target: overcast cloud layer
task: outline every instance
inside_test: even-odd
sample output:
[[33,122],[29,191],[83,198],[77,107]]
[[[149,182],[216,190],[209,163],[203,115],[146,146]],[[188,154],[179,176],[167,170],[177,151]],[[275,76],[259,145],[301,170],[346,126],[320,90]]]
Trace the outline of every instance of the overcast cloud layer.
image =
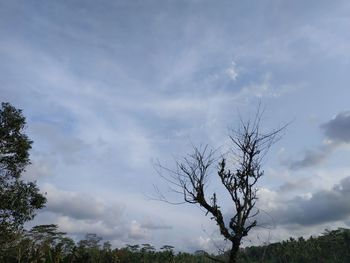
[[[24,1],[0,1],[0,99],[23,109],[27,120],[27,132],[34,143],[31,155],[32,163],[25,175],[27,179],[37,181],[42,191],[47,193],[48,203],[31,225],[57,223],[61,229],[78,238],[89,232],[95,232],[119,246],[130,243],[174,244],[179,250],[212,249],[221,241],[215,225],[202,211],[189,205],[175,206],[151,200],[155,184],[166,193],[167,187],[154,170],[155,160],[171,166],[175,159],[188,153],[192,145],[207,144],[225,150],[229,128],[235,127],[241,114],[243,119],[253,115],[260,101],[265,109],[263,129],[272,129],[290,122],[283,137],[272,149],[264,163],[265,175],[260,184],[259,203],[261,224],[267,224],[270,228],[256,228],[245,242],[249,244],[285,238],[290,236],[318,234],[326,227],[335,228],[349,224],[349,169],[350,117],[349,111],[350,19],[350,3],[346,1],[202,1]],[[214,173],[212,189],[221,191]],[[230,204],[224,202],[226,213],[230,214]]]

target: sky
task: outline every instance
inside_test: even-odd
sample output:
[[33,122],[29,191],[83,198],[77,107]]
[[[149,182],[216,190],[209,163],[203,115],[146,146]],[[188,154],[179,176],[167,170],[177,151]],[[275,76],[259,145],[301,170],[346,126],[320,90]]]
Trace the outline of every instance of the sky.
[[[270,150],[263,163],[264,175],[259,182],[258,225],[244,241],[244,245],[263,244],[291,237],[317,235],[328,229],[350,226],[350,110],[349,106],[350,90],[350,1],[294,1],[270,0],[259,1],[161,0],[39,1],[0,0],[0,99],[22,109],[27,121],[26,133],[34,141],[31,156],[32,165],[27,169],[24,179],[36,181],[48,201],[45,207],[28,226],[54,223],[77,240],[87,233],[96,233],[115,245],[151,243],[158,248],[166,243],[182,251],[201,249],[212,251],[224,245],[216,225],[200,208],[189,204],[177,206],[158,201],[156,187],[170,199],[181,202],[181,197],[170,192],[167,184],[157,173],[157,162],[172,169],[176,161],[190,153],[193,146],[207,145],[220,150],[230,148],[230,130],[238,127],[241,119],[246,120],[254,116],[260,104],[264,111],[261,125],[266,132],[289,124],[282,137]],[[214,171],[210,179],[210,190],[225,194]],[[224,198],[222,205],[225,215],[232,213],[232,205]]]

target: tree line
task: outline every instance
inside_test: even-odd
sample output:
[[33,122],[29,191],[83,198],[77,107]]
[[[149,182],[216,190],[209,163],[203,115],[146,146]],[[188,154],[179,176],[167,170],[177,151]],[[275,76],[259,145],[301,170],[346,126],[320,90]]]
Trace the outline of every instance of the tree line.
[[24,230],[16,233],[16,237],[8,244],[7,249],[2,251],[0,262],[17,263],[37,263],[41,262],[50,263],[139,263],[147,263],[198,262],[213,262],[206,257],[204,253],[198,252],[194,254],[184,253],[174,253],[174,247],[169,245],[164,245],[157,251],[154,246],[147,244],[126,245],[125,247],[113,249],[111,243],[108,241],[103,242],[103,238],[95,234],[90,233],[86,235],[84,239],[76,242],[64,233],[59,231],[57,225],[38,225],[28,231]]
[[[0,262],[17,263],[37,263],[41,262],[50,263],[209,263],[228,260],[230,255],[230,251],[219,255],[210,254],[201,250],[192,253],[174,252],[174,247],[169,245],[165,245],[157,249],[152,245],[147,243],[143,244],[126,245],[120,248],[112,248],[110,241],[103,241],[103,238],[95,234],[86,234],[82,240],[76,242],[64,233],[59,231],[57,225],[40,225],[33,227],[30,231],[23,230],[16,233],[16,236],[3,252],[0,258]],[[237,262],[242,263],[320,263],[324,262],[331,263],[344,263],[349,262],[350,256],[350,229],[340,228],[332,231],[326,230],[321,236],[305,239],[302,237],[296,238],[291,238],[287,240],[270,244],[263,246],[253,246],[240,249],[237,256]]]
[[307,239],[300,237],[296,239],[292,237],[288,240],[283,241],[263,246],[248,247],[242,250],[241,250],[239,262],[250,263],[256,263],[260,262],[269,263],[345,263],[350,262],[350,229],[340,228],[336,230],[327,230],[321,235],[317,237],[312,236]]

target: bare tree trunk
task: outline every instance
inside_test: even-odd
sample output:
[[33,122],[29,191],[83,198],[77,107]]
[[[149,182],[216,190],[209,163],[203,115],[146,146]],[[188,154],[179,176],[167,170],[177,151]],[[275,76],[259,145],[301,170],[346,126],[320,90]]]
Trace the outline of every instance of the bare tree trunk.
[[237,242],[233,242],[232,245],[229,255],[229,259],[228,263],[236,263],[237,261],[237,257],[239,249],[240,243],[240,242],[235,241]]
[[22,262],[21,261],[21,248],[18,249],[18,254],[17,258],[18,260],[17,259],[18,263]]

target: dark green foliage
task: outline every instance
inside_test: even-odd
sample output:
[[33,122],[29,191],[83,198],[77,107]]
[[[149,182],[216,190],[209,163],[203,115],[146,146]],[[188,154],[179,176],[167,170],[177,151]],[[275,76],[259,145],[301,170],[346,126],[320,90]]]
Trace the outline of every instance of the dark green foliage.
[[58,225],[40,225],[34,227],[29,231],[24,231],[18,232],[12,247],[8,249],[0,262],[13,263],[41,262],[50,263],[172,263],[176,262],[191,263],[200,263],[198,262],[208,263],[213,262],[203,254],[199,255],[184,253],[174,254],[172,246],[165,245],[158,252],[151,244],[133,245],[128,245],[123,248],[112,249],[110,242],[106,241],[101,245],[102,238],[94,234],[87,234],[84,239],[76,243],[62,232],[58,232]]
[[[102,241],[102,237],[97,236],[97,235],[92,233],[88,233],[87,235],[86,233],[85,239],[79,241],[78,244],[77,253],[77,257],[83,259],[82,263],[83,262],[90,263],[96,262],[100,262],[101,260],[101,255],[100,250],[101,252],[101,246],[100,242]],[[107,244],[106,249],[107,251],[107,247],[108,246]]]
[[[7,253],[1,262],[12,263],[30,262],[61,263],[176,263],[211,263],[217,260],[227,260],[227,255],[214,256],[209,254],[202,250],[191,253],[174,253],[172,246],[166,245],[157,250],[151,244],[131,245],[121,248],[112,249],[111,244],[107,241],[101,244],[102,238],[94,234],[87,234],[84,239],[75,244],[73,240],[67,237],[65,233],[59,232],[56,225],[41,225],[32,228],[29,232],[23,231],[17,234],[15,244]],[[271,244],[266,246],[247,247],[239,250],[237,261],[241,263],[319,263],[325,262],[330,263],[341,263],[350,262],[350,229],[339,229],[332,231],[327,231],[321,236],[316,238],[312,237],[306,240],[303,238],[296,239],[290,238],[289,240]]]
[[15,245],[8,249],[3,257],[1,262],[49,262],[47,263],[56,262],[71,262],[73,259],[73,255],[75,244],[73,240],[66,236],[64,232],[59,232],[57,225],[40,225],[34,227],[29,231],[24,231],[18,232],[14,243]]
[[21,180],[21,175],[25,170],[26,166],[30,164],[29,155],[29,151],[32,143],[24,132],[26,122],[21,110],[15,108],[8,103],[2,103],[0,111],[0,249],[0,260],[2,252],[9,247],[25,222],[32,219],[35,215],[35,210],[43,207],[46,201],[45,197],[39,193],[39,190],[35,183]]
[[[148,244],[144,244],[140,247],[139,245],[127,245],[127,248],[115,249],[114,252],[117,258],[117,262],[124,263],[176,263],[174,262],[183,263],[209,263],[214,262],[206,256],[208,254],[193,254],[180,252],[180,253],[175,254],[173,250],[174,247],[166,245],[160,248],[157,252],[153,247]],[[147,249],[144,248],[147,247]]]
[[323,262],[338,263],[345,263],[350,262],[350,229],[341,229],[330,231],[326,231],[323,235],[316,238],[312,237],[306,240],[301,237],[297,239],[290,238],[289,240],[264,246],[246,248],[240,252],[240,262],[245,263],[256,263],[260,262],[273,263],[319,263]]
[[22,114],[22,111],[15,108],[8,103],[2,103],[0,113],[0,155],[1,153],[0,165],[2,178],[19,178],[21,174],[24,170],[26,166],[30,163],[29,156],[29,151],[31,147],[32,142],[28,138],[23,132],[25,125],[25,119]]
[[74,242],[69,238],[65,237],[65,233],[58,231],[57,225],[40,225],[34,227],[30,230],[26,236],[31,240],[31,255],[36,258],[46,258],[53,262],[58,262],[64,255],[68,255],[71,251],[74,246]]

